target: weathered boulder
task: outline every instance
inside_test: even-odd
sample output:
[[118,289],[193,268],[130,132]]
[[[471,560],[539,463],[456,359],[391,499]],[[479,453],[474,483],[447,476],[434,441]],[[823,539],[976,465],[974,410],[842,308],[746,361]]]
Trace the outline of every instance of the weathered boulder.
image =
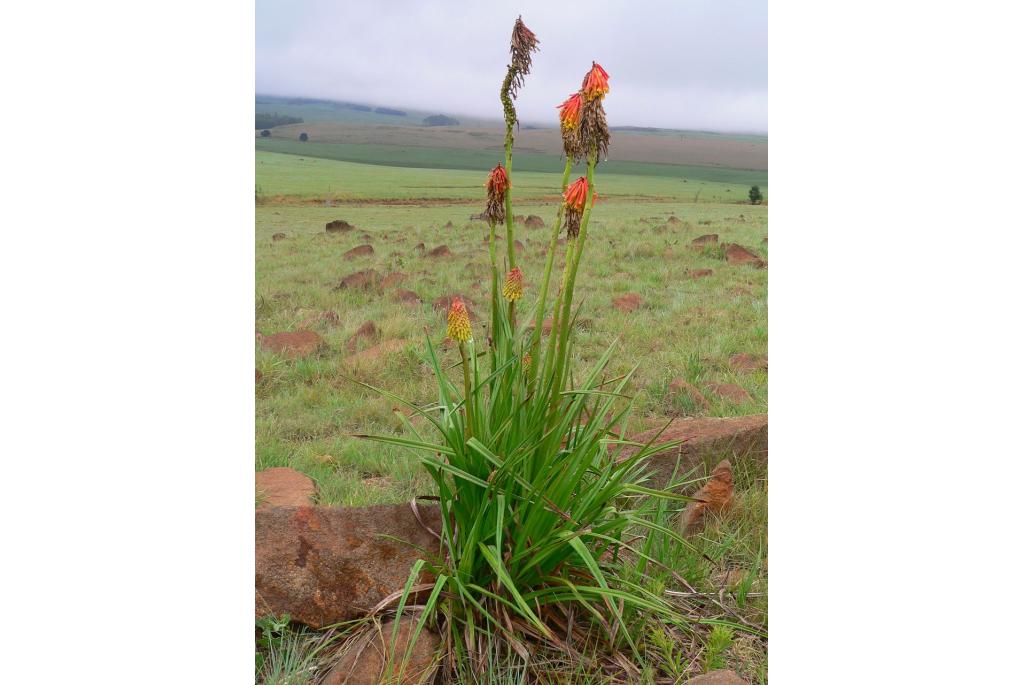
[[275,467],[256,472],[255,478],[257,495],[260,500],[260,508],[279,506],[309,506],[312,502],[312,498],[316,493],[316,486],[314,481],[308,476],[291,468],[285,467]]
[[707,234],[698,237],[691,241],[691,244],[695,246],[702,246],[712,244],[717,244],[719,240],[718,234]]
[[375,269],[367,269],[352,273],[343,278],[335,289],[366,289],[374,286],[380,281],[380,275]]
[[711,383],[707,386],[712,392],[723,399],[735,404],[741,404],[753,401],[752,397],[744,388],[736,384],[728,383],[721,384],[719,383]]
[[763,259],[748,249],[735,243],[731,243],[726,246],[725,257],[729,264],[739,265],[748,264],[758,268],[765,268],[767,265]]
[[393,622],[383,624],[379,631],[375,631],[350,645],[342,657],[328,673],[320,685],[377,685],[383,682],[386,670],[390,669],[391,679],[387,681],[393,685],[417,685],[431,681],[429,675],[437,667],[440,636],[426,628],[418,636],[407,661],[403,662],[412,635],[418,622],[416,618],[404,617],[399,622],[397,635],[392,641]]
[[[301,507],[274,507],[256,510],[256,616],[289,614],[293,619],[315,629],[364,615],[383,599],[403,588],[414,562],[424,555],[417,547],[436,552],[439,548],[439,541],[421,525],[408,504],[352,508],[311,506]],[[434,530],[440,530],[439,509],[423,506],[419,510],[424,523]]]
[[364,256],[368,256],[374,254],[374,249],[372,245],[368,244],[363,244],[349,250],[343,254],[343,258],[348,259]]
[[347,232],[352,230],[356,227],[347,222],[347,221],[339,219],[326,223],[326,232]]
[[[767,464],[768,440],[768,417],[766,413],[746,416],[723,418],[697,417],[674,419],[657,439],[657,443],[684,440],[678,446],[649,458],[648,464],[652,471],[649,483],[651,487],[663,487],[670,478],[678,460],[680,477],[695,469],[697,477],[710,474],[713,465],[726,457],[733,465],[749,459],[762,464]],[[657,428],[632,436],[633,441],[644,443],[654,438],[661,429]],[[625,448],[622,453],[623,460],[635,452],[638,448]]]
[[719,514],[725,513],[732,505],[734,490],[732,466],[728,460],[723,460],[714,469],[710,478],[693,497],[697,498],[687,505],[681,516],[681,528],[687,534],[693,534],[699,530],[708,512]]
[[324,339],[316,332],[302,329],[292,332],[281,332],[261,337],[260,342],[262,348],[291,358],[305,356],[313,353],[324,343]]

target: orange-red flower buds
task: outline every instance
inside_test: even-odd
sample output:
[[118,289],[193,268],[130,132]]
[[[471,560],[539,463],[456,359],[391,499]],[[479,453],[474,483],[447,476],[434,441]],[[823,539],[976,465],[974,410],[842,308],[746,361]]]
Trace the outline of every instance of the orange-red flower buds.
[[582,212],[584,208],[587,196],[588,186],[586,178],[581,176],[576,181],[569,185],[564,194],[565,203],[568,208],[577,212]]
[[561,125],[563,131],[573,129],[578,125],[582,103],[582,97],[580,93],[575,93],[558,106]]
[[583,81],[582,88],[582,92],[586,100],[603,97],[610,90],[608,80],[608,74],[598,63],[592,62],[592,69],[588,72]]

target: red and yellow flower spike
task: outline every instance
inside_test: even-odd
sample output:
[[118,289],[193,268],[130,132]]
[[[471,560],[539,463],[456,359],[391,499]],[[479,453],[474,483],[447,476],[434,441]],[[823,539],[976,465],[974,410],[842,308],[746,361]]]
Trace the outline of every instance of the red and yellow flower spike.
[[523,291],[523,275],[520,267],[516,267],[508,272],[505,283],[502,290],[503,297],[510,302],[514,302],[522,297]]
[[608,74],[597,62],[592,62],[592,69],[588,72],[583,81],[582,88],[582,92],[586,100],[591,100],[595,98],[600,98],[609,92]]
[[462,343],[467,342],[472,336],[472,331],[469,316],[465,305],[459,297],[455,297],[451,304],[448,314],[447,336],[456,341]]
[[588,189],[587,179],[581,176],[574,182],[570,184],[564,193],[564,199],[567,207],[577,212],[582,212],[585,206]]
[[578,126],[582,104],[582,95],[578,92],[572,95],[558,106],[561,125],[563,130],[572,130]]
[[497,166],[492,169],[485,186],[489,194],[493,194],[503,198],[506,191],[510,186],[510,182],[506,171],[503,165],[499,163]]

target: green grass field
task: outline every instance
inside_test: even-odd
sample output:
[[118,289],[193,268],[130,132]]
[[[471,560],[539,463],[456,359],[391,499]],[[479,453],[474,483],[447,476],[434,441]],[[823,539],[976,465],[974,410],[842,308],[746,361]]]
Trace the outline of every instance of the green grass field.
[[[256,469],[289,465],[317,481],[320,504],[336,505],[396,504],[433,491],[413,453],[351,437],[357,433],[402,434],[391,402],[359,386],[356,380],[382,387],[422,405],[436,401],[436,384],[423,360],[426,336],[443,349],[446,362],[455,363],[459,353],[443,346],[445,314],[432,303],[453,294],[464,295],[477,322],[486,311],[489,286],[484,223],[468,218],[483,209],[485,173],[481,170],[397,167],[390,157],[375,165],[270,151],[260,140],[256,157],[256,329],[264,335],[306,326],[322,335],[327,344],[310,358],[288,359],[257,347]],[[729,365],[733,354],[767,355],[767,270],[727,263],[719,250],[694,251],[689,243],[701,234],[718,233],[721,242],[736,242],[767,258],[767,207],[741,204],[750,185],[745,181],[622,173],[612,164],[600,164],[595,181],[599,194],[577,288],[581,324],[578,329],[577,368],[584,369],[616,340],[620,347],[609,371],[621,374],[638,365],[633,387],[637,400],[631,428],[637,432],[685,415],[733,416],[767,411],[767,371],[741,372]],[[766,623],[767,473],[746,465],[737,472],[737,505],[729,515],[712,523],[699,538],[700,555],[675,560],[694,587],[714,591],[732,568],[746,573],[755,597],[729,608],[758,626]],[[512,174],[516,214],[540,216],[547,226],[556,216],[560,174],[554,169]],[[766,640],[739,633],[724,643],[722,661],[754,683],[766,681]],[[549,229],[516,226],[516,237],[524,244],[519,259],[528,283],[521,310],[532,309]],[[395,279],[393,285],[338,289],[341,278],[368,268]],[[681,377],[703,392],[707,407],[670,391],[669,383]],[[751,399],[737,403],[714,394],[715,384],[736,383]],[[627,313],[614,308],[612,300],[628,292],[640,295],[641,308]],[[358,228],[345,234],[326,234],[324,223],[342,218]],[[373,321],[378,334],[365,340],[351,337],[366,321]],[[373,255],[346,259],[345,252],[363,243],[373,245]],[[397,289],[413,291],[422,302],[410,304],[396,300]],[[447,244],[452,255],[432,258],[423,253]],[[439,164],[444,151],[430,150],[428,158]],[[697,269],[711,269],[710,277],[692,278]],[[336,322],[319,316],[328,310],[337,314]]]

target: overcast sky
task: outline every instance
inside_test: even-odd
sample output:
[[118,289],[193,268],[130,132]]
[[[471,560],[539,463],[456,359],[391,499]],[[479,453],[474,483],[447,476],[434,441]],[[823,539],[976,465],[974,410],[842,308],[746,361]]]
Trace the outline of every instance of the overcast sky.
[[556,105],[577,89],[592,60],[597,60],[610,74],[611,91],[605,102],[610,124],[694,128],[721,131],[767,132],[767,0],[656,0],[575,2],[568,0],[470,1],[352,0],[256,0],[256,91],[262,94],[320,97],[500,119],[498,92],[508,59],[508,39],[518,13],[540,39],[540,50],[517,103],[520,118],[527,123],[557,123]]

